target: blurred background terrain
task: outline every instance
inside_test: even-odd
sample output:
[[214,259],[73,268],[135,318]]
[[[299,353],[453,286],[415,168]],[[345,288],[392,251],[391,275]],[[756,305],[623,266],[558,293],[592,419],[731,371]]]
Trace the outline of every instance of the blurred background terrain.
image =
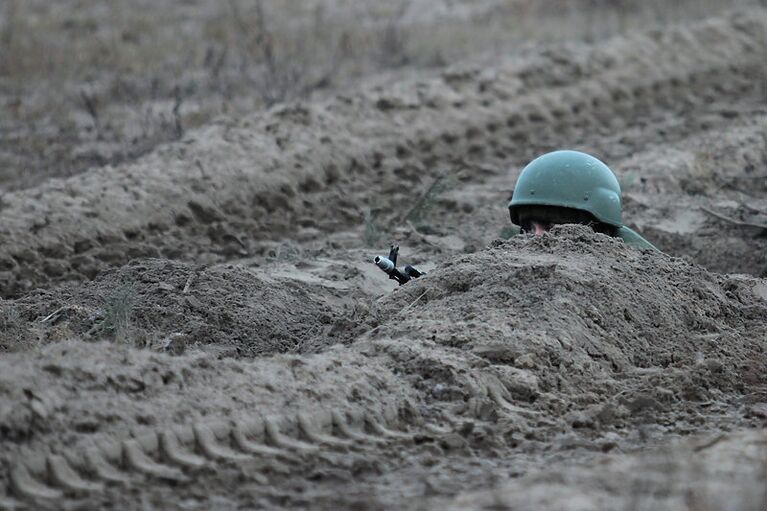
[[90,167],[121,163],[147,153],[157,145],[181,138],[186,130],[193,129],[222,114],[234,115],[273,105],[277,102],[337,92],[367,77],[384,75],[391,70],[437,68],[480,54],[490,59],[544,43],[594,41],[633,30],[715,15],[723,9],[758,4],[760,0],[681,0],[670,2],[659,0],[389,0],[312,0],[289,2],[282,0],[138,0],[133,2],[86,0],[5,0],[0,6],[0,192],[33,186],[50,177],[69,177]]

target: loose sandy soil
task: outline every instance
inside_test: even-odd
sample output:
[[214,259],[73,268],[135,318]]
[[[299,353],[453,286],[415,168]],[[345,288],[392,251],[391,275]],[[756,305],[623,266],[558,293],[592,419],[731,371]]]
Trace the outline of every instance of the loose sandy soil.
[[[7,185],[0,216],[0,509],[681,509],[764,509],[767,402],[767,10],[753,8],[679,23],[597,40],[528,47],[489,60],[487,53],[452,65],[390,72],[342,92],[219,118],[149,149],[59,180],[53,167],[30,183]],[[563,146],[592,152],[610,164],[623,184],[625,218],[664,252],[643,251],[579,226],[560,226],[544,237],[508,237],[507,201],[521,167],[537,154]],[[391,242],[401,245],[400,260],[429,271],[426,276],[399,288],[371,263]],[[465,20],[501,5],[486,1],[465,12],[447,9],[436,18]],[[401,25],[430,23],[409,10]]]

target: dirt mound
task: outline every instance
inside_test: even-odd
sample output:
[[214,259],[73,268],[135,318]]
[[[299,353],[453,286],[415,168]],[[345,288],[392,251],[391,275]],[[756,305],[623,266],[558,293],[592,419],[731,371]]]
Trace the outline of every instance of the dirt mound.
[[717,275],[684,260],[634,248],[580,226],[561,226],[542,238],[521,237],[495,243],[487,250],[458,258],[380,300],[373,336],[381,350],[393,358],[393,368],[410,376],[422,388],[429,388],[428,399],[435,402],[471,399],[471,389],[485,389],[491,401],[510,401],[522,416],[507,426],[539,439],[555,431],[591,430],[597,432],[620,429],[637,422],[661,423],[678,433],[694,430],[702,405],[732,406],[738,398],[767,384],[767,358],[763,344],[767,336],[767,307],[763,281],[746,277]]
[[[270,463],[256,468],[217,461],[212,470],[182,470],[189,486],[226,493],[234,502],[317,506],[330,509],[364,502],[395,508],[431,491],[443,495],[490,486],[487,472],[520,474],[540,467],[552,456],[562,461],[592,457],[602,452],[644,447],[679,435],[757,425],[760,417],[749,410],[758,405],[767,382],[765,281],[751,277],[716,275],[687,261],[633,248],[582,226],[562,226],[541,238],[522,237],[496,242],[483,251],[448,260],[426,275],[379,299],[356,327],[356,341],[313,355],[264,357],[249,361],[215,360],[207,353],[193,352],[172,357],[113,343],[58,342],[34,354],[7,354],[1,362],[0,426],[7,444],[5,462],[9,470],[26,465],[40,481],[59,487],[49,456],[63,456],[86,475],[73,453],[108,439],[127,449],[126,439],[139,438],[136,428],[150,428],[154,439],[144,446],[149,457],[174,466],[188,459],[161,451],[155,438],[202,420],[224,423],[228,436],[234,420],[253,414],[292,413],[327,407],[379,409],[393,406],[426,422],[412,425],[409,444],[369,439],[352,448],[341,447],[333,438],[358,438],[329,422],[323,435],[314,434],[306,421],[285,431],[332,450],[315,452],[304,461],[277,469]],[[184,265],[147,261],[108,274],[92,290],[131,281],[143,283],[142,294],[156,293],[163,281],[182,295],[193,269]],[[214,284],[225,294],[242,297],[246,287],[276,276],[254,277],[246,270],[220,272],[201,270],[190,283],[191,294]],[[155,480],[137,490],[152,500],[172,498],[189,488]],[[301,291],[292,288],[290,296],[270,297],[274,316]],[[111,454],[112,462],[131,473],[146,467]],[[130,503],[123,490],[110,487],[107,501]],[[14,492],[29,496],[39,490],[15,481]],[[189,443],[189,451],[215,458],[215,451]],[[353,495],[338,491],[353,479],[357,490]],[[290,490],[305,481],[306,495]],[[310,327],[318,320],[310,315],[300,321]],[[341,477],[329,477],[337,465],[343,467]],[[175,300],[162,293],[164,307]]]
[[341,286],[334,288],[318,283],[301,282],[292,278],[270,276],[267,272],[241,266],[197,267],[165,260],[144,259],[105,273],[85,286],[71,285],[32,293],[17,301],[5,303],[4,310],[13,312],[15,330],[3,334],[4,348],[14,350],[29,348],[34,343],[76,338],[118,338],[138,346],[179,353],[189,348],[204,346],[213,354],[248,357],[283,352],[305,353],[319,350],[339,341],[334,325],[344,318],[355,302],[355,295]]

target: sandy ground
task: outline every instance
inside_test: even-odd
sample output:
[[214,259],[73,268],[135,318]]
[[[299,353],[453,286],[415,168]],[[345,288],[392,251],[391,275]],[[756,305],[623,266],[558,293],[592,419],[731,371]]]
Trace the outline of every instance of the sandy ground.
[[[764,509],[764,424],[767,419],[767,250],[767,11],[754,9],[593,42],[527,48],[489,63],[486,58],[371,81],[345,93],[215,120],[130,162],[100,167],[3,194],[0,227],[0,509],[299,509]],[[614,167],[624,191],[625,217],[665,253],[644,252],[578,226],[564,226],[541,238],[508,237],[507,201],[522,165],[542,152],[565,146],[593,152]],[[399,289],[370,263],[393,242],[402,246],[400,259],[429,273]]]

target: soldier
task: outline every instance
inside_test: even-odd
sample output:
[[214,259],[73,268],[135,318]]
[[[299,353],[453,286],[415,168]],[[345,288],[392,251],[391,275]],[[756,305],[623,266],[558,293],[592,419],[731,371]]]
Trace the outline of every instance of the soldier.
[[613,172],[600,160],[582,152],[563,150],[548,153],[535,159],[524,168],[517,181],[509,207],[511,221],[520,227],[521,231],[539,236],[556,224],[576,223],[591,226],[594,231],[620,238],[627,244],[657,250],[652,244],[635,231],[623,225],[620,186]]

